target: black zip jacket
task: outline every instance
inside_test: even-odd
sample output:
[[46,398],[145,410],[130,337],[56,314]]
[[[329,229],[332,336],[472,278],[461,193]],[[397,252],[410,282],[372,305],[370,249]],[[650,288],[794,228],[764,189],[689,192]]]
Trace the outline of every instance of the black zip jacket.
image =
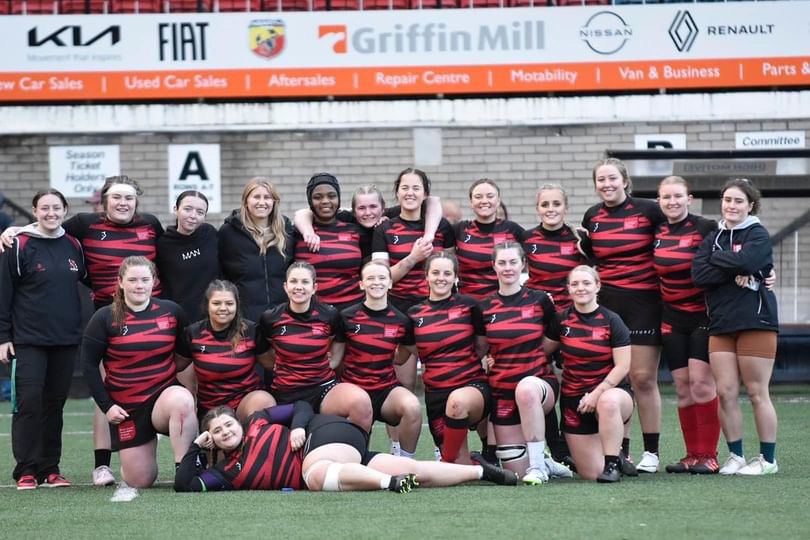
[[14,240],[14,245],[0,256],[0,344],[11,341],[15,344],[39,346],[54,346],[75,345],[81,342],[82,328],[81,307],[78,283],[87,276],[82,250],[78,240],[66,234],[56,238],[47,237],[23,231]]
[[[710,335],[725,334],[745,330],[763,330],[778,331],[778,315],[775,294],[767,289],[763,282],[772,269],[772,248],[769,234],[756,217],[751,216],[733,229],[727,229],[724,222],[720,222],[720,228],[706,236],[693,261],[692,276],[695,284],[704,288],[710,321],[709,330]],[[754,275],[758,282],[758,290],[739,287],[735,282],[736,275]]]
[[225,221],[218,233],[218,245],[220,265],[224,276],[238,286],[243,316],[247,319],[257,321],[265,310],[287,300],[283,287],[287,268],[292,261],[294,246],[293,226],[285,216],[284,221],[287,238],[284,255],[280,253],[274,246],[267,249],[264,257],[260,254],[258,246],[239,218],[238,211],[234,211]]

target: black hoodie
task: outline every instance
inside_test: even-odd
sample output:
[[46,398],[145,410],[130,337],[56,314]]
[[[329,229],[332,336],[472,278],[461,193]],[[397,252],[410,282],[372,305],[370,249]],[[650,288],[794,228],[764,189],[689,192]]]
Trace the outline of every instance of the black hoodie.
[[224,276],[238,287],[240,296],[243,318],[257,321],[265,310],[279,303],[286,302],[287,298],[282,286],[285,279],[287,268],[293,259],[294,239],[292,223],[284,216],[284,222],[287,239],[284,254],[279,253],[275,246],[268,248],[264,256],[261,255],[258,246],[239,218],[238,211],[234,211],[225,221],[218,233],[218,244],[220,265]]
[[[709,331],[711,335],[725,334],[745,330],[763,330],[778,331],[778,315],[775,295],[762,282],[772,269],[772,248],[769,234],[756,217],[750,216],[744,222],[731,229],[726,228],[725,221],[720,221],[719,228],[706,236],[693,261],[692,276],[695,284],[704,288],[710,321]],[[739,287],[734,280],[737,275],[754,275],[758,282],[758,290]]]
[[157,256],[156,261],[163,285],[163,293],[160,297],[174,301],[181,306],[191,322],[199,320],[204,316],[203,307],[205,290],[211,281],[220,277],[217,238],[217,231],[211,224],[203,223],[190,235],[185,235],[178,232],[176,226],[169,227],[157,242]]

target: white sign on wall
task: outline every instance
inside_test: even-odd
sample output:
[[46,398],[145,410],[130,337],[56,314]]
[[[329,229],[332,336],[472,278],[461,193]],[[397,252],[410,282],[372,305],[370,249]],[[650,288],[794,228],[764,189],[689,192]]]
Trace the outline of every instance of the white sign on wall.
[[735,135],[735,145],[736,149],[774,149],[797,148],[805,148],[805,131],[763,131],[761,132],[737,132]]
[[101,188],[106,177],[120,174],[119,145],[102,145],[100,146],[50,146],[49,154],[50,187],[58,190],[69,198],[87,198],[96,190]]
[[641,150],[652,149],[667,149],[682,150],[686,149],[686,134],[639,134],[635,136],[634,143],[635,149]]
[[193,144],[189,145],[168,145],[169,209],[173,208],[178,195],[184,191],[189,190],[199,191],[207,197],[209,204],[209,212],[219,213],[221,209],[220,145],[216,144]]

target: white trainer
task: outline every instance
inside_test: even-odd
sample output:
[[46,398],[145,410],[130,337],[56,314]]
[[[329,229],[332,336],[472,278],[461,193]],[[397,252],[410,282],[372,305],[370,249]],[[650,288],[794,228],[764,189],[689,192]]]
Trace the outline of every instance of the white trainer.
[[646,451],[644,451],[641,458],[639,462],[636,466],[636,470],[640,473],[657,473],[659,466],[659,456],[653,453]]
[[527,485],[541,485],[548,482],[549,477],[547,472],[538,468],[530,468],[522,478],[522,482]]
[[438,447],[434,447],[434,457],[437,462],[441,461],[442,456],[441,455],[441,451]]
[[550,456],[545,456],[544,461],[549,474],[549,478],[573,478],[573,472],[565,465],[556,461]]
[[94,486],[106,486],[111,485],[115,483],[115,479],[112,471],[109,466],[103,465],[95,468],[92,472],[92,478]]
[[762,454],[750,460],[747,465],[740,468],[736,473],[737,475],[748,476],[758,476],[778,473],[778,466],[775,459],[773,463],[771,463],[765,460]]
[[736,453],[731,452],[721,468],[719,470],[719,474],[724,475],[732,475],[736,474],[739,470],[746,466],[746,464],[744,456],[740,456],[735,454]]

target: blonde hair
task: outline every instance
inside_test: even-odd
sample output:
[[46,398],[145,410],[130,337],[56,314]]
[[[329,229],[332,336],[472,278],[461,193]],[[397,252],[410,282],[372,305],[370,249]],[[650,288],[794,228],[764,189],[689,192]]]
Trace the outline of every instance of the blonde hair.
[[597,284],[602,284],[598,273],[596,269],[588,265],[578,265],[570,271],[566,280],[567,283],[570,282],[570,276],[575,272],[584,272],[589,274],[594,279]]
[[[554,183],[548,183],[540,186],[537,192],[536,199],[536,210],[538,209],[540,202],[540,198],[543,192],[553,190],[559,191],[562,195],[566,213],[569,205],[567,191],[560,184]],[[563,225],[569,228],[578,242],[582,241],[580,233],[576,227],[572,227],[564,220]]]
[[688,194],[690,191],[689,184],[684,178],[680,176],[672,175],[673,176],[668,176],[662,179],[659,184],[659,188],[664,185],[680,185],[684,186]]
[[151,274],[154,280],[157,274],[155,265],[149,260],[142,256],[129,256],[124,259],[121,264],[118,271],[118,282],[111,307],[112,319],[112,323],[113,327],[121,328],[124,324],[126,316],[126,303],[123,289],[119,283],[123,280],[126,273],[131,267],[142,266],[149,268]]
[[[268,177],[254,177],[247,184],[243,190],[241,198],[240,219],[247,230],[258,246],[261,255],[265,255],[268,248],[274,246],[283,257],[287,240],[284,222],[280,208],[280,196]],[[269,217],[269,230],[265,230],[259,225],[255,223],[247,209],[247,202],[250,195],[254,190],[260,187],[266,189],[271,195],[274,201],[273,208]]]
[[356,209],[356,199],[358,195],[363,195],[376,194],[378,197],[380,206],[383,210],[385,207],[385,203],[384,198],[382,194],[375,184],[366,184],[358,187],[355,191],[352,196],[351,202],[351,206],[353,213]]

